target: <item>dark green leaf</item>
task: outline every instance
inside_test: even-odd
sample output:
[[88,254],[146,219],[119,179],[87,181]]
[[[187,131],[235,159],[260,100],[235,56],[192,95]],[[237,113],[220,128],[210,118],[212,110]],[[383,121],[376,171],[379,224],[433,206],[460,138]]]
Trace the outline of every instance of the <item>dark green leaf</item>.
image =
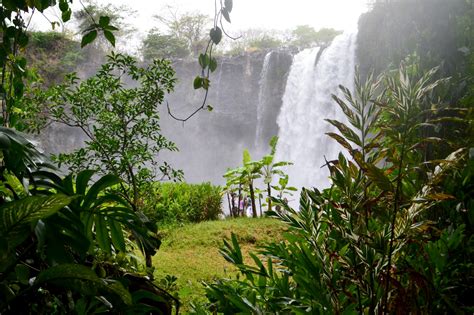
[[120,178],[114,175],[106,175],[101,178],[95,183],[91,187],[87,193],[84,200],[83,207],[87,209],[88,208],[93,204],[94,204],[97,198],[98,194],[107,188],[117,184],[121,182]]
[[215,27],[210,30],[210,36],[212,41],[217,45],[221,41],[222,37],[222,31],[219,27]]
[[95,286],[101,289],[115,294],[120,297],[123,302],[128,305],[132,304],[132,299],[129,291],[125,289],[121,283],[116,281],[110,280],[105,281],[97,276],[91,269],[85,266],[77,264],[59,264],[61,265],[54,266],[41,272],[36,278],[34,284],[39,285],[50,282],[59,283],[71,289],[75,289],[73,285],[68,286],[68,283],[72,280],[80,280]]
[[96,215],[95,218],[96,218],[95,223],[95,229],[97,242],[100,248],[104,251],[110,255],[111,253],[110,243],[109,232],[107,227],[107,223],[105,217],[102,215]]
[[213,72],[217,69],[217,61],[214,57],[210,59],[209,66],[210,71]]
[[197,76],[194,80],[193,84],[194,88],[194,89],[198,89],[202,87],[203,83],[203,81],[201,77],[199,76]]
[[81,48],[82,48],[87,45],[94,41],[97,36],[97,30],[92,30],[83,36],[81,42]]
[[61,11],[62,12],[63,12],[69,9],[69,6],[66,0],[60,0],[59,3],[59,8]]
[[48,196],[32,196],[24,198],[20,200],[7,203],[0,208],[0,235],[8,240],[9,245],[11,249],[23,242],[28,236],[28,232],[32,223],[50,216],[69,204],[75,197],[71,197],[60,194]]
[[126,249],[122,226],[116,221],[112,220],[111,221],[109,225],[111,234],[111,239],[113,244],[117,251],[125,252]]
[[105,37],[112,45],[113,46],[115,47],[115,44],[116,40],[114,34],[112,32],[108,30],[104,30],[103,32]]
[[100,16],[99,21],[99,25],[103,28],[109,25],[110,21],[110,17],[106,16]]
[[63,22],[66,22],[70,20],[72,12],[69,8],[68,10],[62,12],[62,17],[61,15]]
[[198,58],[200,66],[204,69],[209,65],[209,56],[207,54],[203,54],[201,53]]

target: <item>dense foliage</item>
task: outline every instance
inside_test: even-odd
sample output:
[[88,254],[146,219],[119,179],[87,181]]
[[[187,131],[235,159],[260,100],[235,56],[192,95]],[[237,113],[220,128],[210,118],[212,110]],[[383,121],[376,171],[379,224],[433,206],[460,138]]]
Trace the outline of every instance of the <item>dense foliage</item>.
[[[0,204],[0,284],[1,288],[0,311],[6,314],[31,313],[69,313],[73,312],[83,314],[114,309],[125,312],[159,310],[166,312],[170,307],[168,297],[143,276],[143,269],[138,268],[138,261],[130,252],[137,248],[157,248],[160,241],[149,231],[144,220],[135,213],[127,202],[108,189],[119,183],[120,179],[110,174],[92,181],[94,171],[87,170],[61,178],[54,169],[44,164],[45,159],[23,135],[11,129],[1,127],[0,132],[1,145]],[[127,241],[133,235],[134,242]]]
[[[342,154],[328,165],[331,173],[332,187],[326,190],[308,189],[303,191],[298,211],[275,199],[287,211],[274,214],[288,224],[289,230],[284,242],[271,243],[261,249],[257,255],[252,254],[253,264],[244,263],[240,247],[235,237],[221,249],[224,257],[240,270],[244,280],[222,279],[207,285],[207,295],[214,310],[228,314],[239,312],[266,313],[288,312],[293,313],[339,314],[362,313],[470,313],[474,307],[468,295],[474,284],[473,261],[473,208],[474,158],[472,154],[472,137],[467,148],[462,141],[451,143],[448,152],[435,151],[446,156],[436,156],[431,160],[426,159],[427,144],[441,142],[440,138],[424,135],[437,124],[437,133],[448,126],[449,110],[439,115],[447,106],[433,98],[433,90],[446,82],[434,79],[435,69],[419,74],[414,66],[402,64],[399,70],[376,80],[371,77],[364,83],[356,77],[354,95],[346,87],[341,87],[345,99],[333,98],[346,115],[348,123],[328,120],[340,132],[328,134],[346,149],[351,159]],[[461,122],[457,116],[458,128],[463,128],[465,123],[472,125],[472,121]],[[467,109],[457,108],[459,112],[467,113]]]
[[196,184],[178,183],[154,183],[147,193],[145,200],[144,211],[151,220],[161,225],[166,224],[170,224],[192,222],[199,222],[209,220],[216,220],[222,212],[222,189],[218,186],[214,186],[209,183]]

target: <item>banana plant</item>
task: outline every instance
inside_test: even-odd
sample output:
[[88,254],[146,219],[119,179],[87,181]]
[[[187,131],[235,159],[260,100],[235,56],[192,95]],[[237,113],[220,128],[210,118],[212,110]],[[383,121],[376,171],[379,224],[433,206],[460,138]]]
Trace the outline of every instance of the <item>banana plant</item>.
[[271,153],[265,156],[259,161],[261,166],[260,173],[266,186],[267,192],[267,199],[268,211],[272,211],[272,201],[271,184],[277,174],[281,178],[285,178],[285,173],[279,168],[286,166],[292,165],[293,163],[285,161],[275,162],[274,159],[276,151],[276,146],[278,141],[278,137],[274,135],[271,139],[269,143],[271,149]]
[[243,152],[243,157],[242,162],[243,166],[233,169],[228,170],[224,176],[227,180],[227,187],[238,186],[239,198],[239,207],[242,198],[241,193],[241,189],[247,189],[250,194],[252,210],[252,216],[257,218],[257,214],[255,200],[255,192],[254,181],[260,177],[260,171],[261,165],[259,161],[252,161],[250,154],[246,148]]

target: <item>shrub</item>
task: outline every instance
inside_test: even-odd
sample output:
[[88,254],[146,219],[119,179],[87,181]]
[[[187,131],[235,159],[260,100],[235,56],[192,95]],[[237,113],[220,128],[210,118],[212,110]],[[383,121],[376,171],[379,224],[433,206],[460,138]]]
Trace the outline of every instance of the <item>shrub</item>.
[[199,184],[177,183],[154,183],[145,201],[145,212],[151,219],[158,223],[166,223],[197,222],[208,220],[216,220],[222,211],[221,204],[222,194],[222,190],[220,186],[215,186],[208,183]]

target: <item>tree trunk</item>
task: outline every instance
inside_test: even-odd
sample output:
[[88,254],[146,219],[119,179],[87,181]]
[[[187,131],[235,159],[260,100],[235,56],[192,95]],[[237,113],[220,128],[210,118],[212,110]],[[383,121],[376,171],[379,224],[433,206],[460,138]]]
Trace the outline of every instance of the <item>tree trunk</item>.
[[259,194],[259,205],[260,213],[260,217],[263,217],[262,207],[261,198],[261,194]]
[[229,193],[226,193],[227,197],[228,204],[230,217],[233,217],[233,207],[232,207],[229,195]]
[[252,214],[255,219],[257,217],[257,213],[255,203],[255,195],[254,191],[253,182],[250,182],[249,186],[251,198],[252,208]]
[[[241,201],[242,195],[241,196],[242,189],[241,184],[239,184],[239,188],[238,193],[239,194],[237,207],[238,211],[238,213],[239,213],[241,209],[240,208]],[[243,210],[241,215],[243,216],[244,211]]]
[[267,188],[268,202],[268,206],[267,211],[271,211],[272,210],[271,199],[271,188],[270,183],[267,183]]

